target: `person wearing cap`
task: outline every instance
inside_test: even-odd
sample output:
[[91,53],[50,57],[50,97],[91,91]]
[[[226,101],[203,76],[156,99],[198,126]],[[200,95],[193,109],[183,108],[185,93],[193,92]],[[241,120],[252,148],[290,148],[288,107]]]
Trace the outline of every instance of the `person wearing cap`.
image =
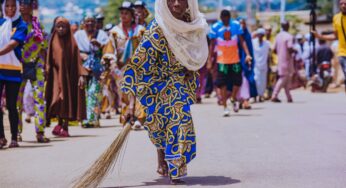
[[98,30],[102,30],[104,27],[104,20],[105,18],[103,14],[98,14],[96,17],[96,27]]
[[110,37],[110,33],[111,29],[115,26],[114,25],[110,23],[106,25],[105,26],[104,31],[107,32],[107,33]]
[[282,101],[278,99],[278,97],[281,90],[282,88],[283,90],[284,88],[288,103],[292,103],[293,99],[290,90],[290,86],[294,72],[294,56],[296,53],[293,42],[294,42],[294,37],[288,32],[290,27],[290,26],[289,22],[285,21],[281,24],[282,29],[280,33],[276,36],[276,39],[274,47],[274,51],[278,56],[278,74],[279,78],[274,88],[274,92],[272,98],[272,102],[276,103],[280,103]]
[[126,110],[131,110],[137,113],[131,114],[133,122],[132,122],[135,126],[135,128],[140,128],[142,124],[140,120],[145,119],[145,115],[143,110],[140,106],[136,101],[134,96],[128,96],[131,102],[131,105],[125,105],[122,101],[126,97],[122,97],[122,93],[120,89],[120,83],[124,69],[124,66],[129,63],[140,41],[145,28],[141,25],[136,24],[135,20],[135,16],[134,5],[128,1],[124,1],[120,7],[119,6],[121,22],[113,28],[110,32],[110,39],[104,50],[104,56],[105,61],[111,61],[113,66],[112,67],[112,73],[113,73],[117,83],[117,93],[119,97],[119,102],[122,109],[122,115],[120,119],[123,124],[126,120],[124,114]]
[[84,20],[85,26],[83,30],[79,30],[74,34],[78,47],[80,51],[83,62],[83,66],[89,71],[88,81],[86,89],[87,91],[87,119],[81,125],[86,128],[93,127],[99,127],[100,125],[99,120],[101,104],[102,92],[102,88],[100,80],[100,76],[104,70],[101,60],[103,53],[104,46],[108,43],[108,35],[102,30],[98,30],[96,27],[96,19],[92,16],[86,16]]
[[183,179],[187,174],[187,166],[196,156],[196,138],[195,131],[191,114],[191,105],[196,102],[196,90],[198,86],[198,80],[197,71],[205,65],[209,55],[208,50],[207,33],[209,28],[206,21],[201,13],[199,12],[197,0],[172,0],[164,1],[160,0],[155,2],[155,18],[147,28],[142,40],[131,61],[126,64],[122,87],[123,93],[134,95],[145,108],[146,114],[146,130],[148,130],[150,139],[157,149],[158,155],[158,167],[157,171],[160,175],[170,177],[171,184],[175,185],[184,183]]
[[49,142],[49,139],[45,137],[46,115],[46,108],[44,96],[44,92],[45,72],[44,70],[46,54],[48,46],[48,41],[47,36],[44,31],[44,28],[39,21],[37,17],[33,16],[33,9],[36,3],[36,0],[20,0],[20,11],[23,19],[28,25],[28,34],[23,47],[22,55],[23,75],[22,74],[23,81],[22,81],[18,98],[17,103],[19,114],[19,129],[18,140],[21,141],[21,134],[23,130],[23,121],[22,116],[24,103],[29,104],[23,100],[24,93],[27,83],[31,84],[32,89],[33,93],[34,102],[31,107],[34,109],[35,124],[36,130],[36,136],[37,142],[41,143],[45,143]]
[[228,91],[232,92],[230,99],[232,103],[234,112],[238,113],[240,104],[237,98],[237,96],[243,81],[242,74],[242,68],[240,56],[238,43],[239,41],[244,50],[246,55],[245,60],[248,64],[251,64],[252,58],[249,51],[245,40],[243,36],[244,32],[239,22],[231,19],[230,11],[226,10],[222,10],[220,17],[221,21],[219,21],[212,26],[209,35],[211,42],[209,53],[210,53],[208,62],[207,67],[211,71],[213,62],[212,58],[215,50],[217,54],[218,73],[215,84],[218,89],[220,89],[222,104],[224,108],[223,116],[228,117],[230,114],[230,110],[227,103],[228,99]]
[[[0,18],[0,89],[1,93],[4,89],[6,96],[6,106],[8,110],[10,124],[11,134],[11,144],[8,146],[11,148],[19,147],[18,140],[18,115],[17,104],[16,104],[22,79],[22,66],[20,61],[22,58],[22,53],[24,42],[27,37],[27,24],[23,20],[20,15],[20,10],[19,2],[15,0],[4,0],[1,7],[5,18]],[[7,141],[5,137],[3,117],[4,114],[2,110],[0,112],[0,150],[7,145]],[[2,93],[0,96],[0,101],[3,96]]]
[[256,63],[254,68],[255,78],[257,90],[259,97],[259,101],[262,102],[264,101],[264,97],[265,91],[267,87],[267,82],[268,66],[270,50],[271,47],[269,41],[268,41],[264,39],[265,35],[265,29],[261,28],[257,29],[256,34],[257,37],[253,40],[254,56],[256,60]]
[[147,27],[148,26],[148,22],[146,20],[149,16],[150,14],[147,8],[146,7],[146,3],[142,1],[136,1],[134,4],[135,13],[135,17],[136,23],[143,26],[143,27]]
[[[326,35],[320,34],[316,31],[312,32],[317,39],[320,39],[330,41],[339,40],[338,51],[338,55],[337,53],[338,59],[345,77],[346,78],[346,19],[345,20],[346,12],[346,0],[339,0],[340,13],[336,14],[333,19],[333,23],[334,33]],[[345,78],[344,82],[345,86],[345,93],[346,91],[346,80]]]
[[294,48],[297,52],[294,57],[294,73],[291,84],[291,89],[296,89],[302,87],[306,87],[307,80],[311,79],[310,78],[311,71],[310,66],[310,52],[309,43],[307,42],[302,34],[297,34],[295,37],[294,44]]
[[301,34],[297,34],[296,38],[296,42],[295,47],[297,51],[297,57],[303,62],[305,69],[305,76],[307,80],[309,80],[312,74],[311,56],[312,52],[312,48],[310,45],[310,34],[308,34],[304,36]]

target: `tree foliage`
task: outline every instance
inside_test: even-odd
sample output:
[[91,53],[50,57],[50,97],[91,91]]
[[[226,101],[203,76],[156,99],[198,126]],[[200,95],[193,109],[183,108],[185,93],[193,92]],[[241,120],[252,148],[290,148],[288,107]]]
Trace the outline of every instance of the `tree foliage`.
[[[294,34],[295,35],[299,33],[300,33],[299,27],[304,21],[302,19],[295,15],[286,15],[285,19],[290,22],[290,33]],[[281,28],[280,23],[281,21],[280,16],[274,16],[269,19],[270,24],[274,26],[275,24],[276,31],[273,32],[278,33],[279,33]]]
[[119,1],[109,0],[107,6],[103,7],[104,14],[105,18],[105,23],[113,23],[113,24],[118,22],[119,18],[119,12],[118,7],[121,5],[122,1]]

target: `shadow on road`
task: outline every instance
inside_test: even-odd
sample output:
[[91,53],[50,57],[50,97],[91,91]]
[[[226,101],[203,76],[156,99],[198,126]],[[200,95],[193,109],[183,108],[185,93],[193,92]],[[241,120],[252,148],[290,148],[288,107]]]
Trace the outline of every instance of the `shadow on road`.
[[[184,178],[185,183],[186,181],[186,186],[194,186],[198,185],[201,186],[207,186],[211,187],[212,186],[222,186],[234,184],[242,182],[240,180],[229,178],[231,177],[219,176],[206,176],[204,177],[190,177]],[[155,186],[160,187],[165,186],[169,186],[170,184],[169,180],[166,178],[161,178],[155,180],[151,182],[143,182],[143,184],[141,185],[126,186],[106,187],[103,188],[123,188],[142,187],[150,187]]]
[[111,128],[121,128],[124,126],[120,125],[111,125],[109,126],[104,126],[98,127],[102,129]]
[[7,147],[2,149],[3,151],[8,150],[15,150],[28,149],[41,148],[52,147],[52,145],[20,145],[20,147],[16,148],[7,148]]
[[94,137],[99,137],[96,135],[73,135],[67,138],[86,138],[91,137],[89,138]]
[[233,116],[234,117],[248,117],[259,116],[263,116],[260,114],[232,114],[231,117]]
[[[62,139],[51,139],[50,142],[63,142],[68,140]],[[34,144],[42,144],[37,142],[37,141],[23,141],[23,143]]]
[[252,107],[251,111],[252,110],[262,110],[266,108],[261,107]]
[[205,177],[187,177],[185,180],[187,185],[190,186],[194,185],[207,186],[222,186],[234,184],[242,182],[240,180],[229,178],[231,177],[219,176],[207,176]]

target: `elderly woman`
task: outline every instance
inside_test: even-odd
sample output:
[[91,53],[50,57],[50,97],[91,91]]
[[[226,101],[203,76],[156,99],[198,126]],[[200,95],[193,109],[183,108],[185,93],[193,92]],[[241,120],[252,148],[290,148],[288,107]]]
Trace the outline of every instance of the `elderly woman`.
[[172,184],[178,184],[185,183],[180,179],[187,175],[187,164],[196,157],[196,141],[190,106],[196,101],[196,89],[198,85],[196,71],[203,67],[208,57],[207,31],[208,27],[207,23],[198,10],[198,4],[197,0],[167,0],[167,1],[155,1],[155,18],[148,27],[140,44],[131,62],[126,65],[122,88],[125,93],[129,93],[137,97],[137,98],[145,108],[147,116],[145,126],[149,133],[149,137],[158,150],[159,161],[158,174],[165,176],[170,176]]
[[[20,16],[19,9],[19,5],[18,1],[14,0],[5,0],[2,5],[2,11],[5,17],[0,19],[0,91],[4,91],[2,90],[5,89],[6,96],[6,100],[7,108],[9,112],[9,116],[12,138],[11,136],[12,143],[8,146],[11,148],[15,147],[19,147],[17,142],[18,128],[18,114],[16,102],[18,96],[20,85],[22,80],[21,69],[22,71],[22,66],[20,62],[23,45],[27,35],[27,26]],[[0,149],[7,145],[7,141],[4,134],[3,113],[4,112],[0,111]],[[2,96],[0,94],[0,102]]]

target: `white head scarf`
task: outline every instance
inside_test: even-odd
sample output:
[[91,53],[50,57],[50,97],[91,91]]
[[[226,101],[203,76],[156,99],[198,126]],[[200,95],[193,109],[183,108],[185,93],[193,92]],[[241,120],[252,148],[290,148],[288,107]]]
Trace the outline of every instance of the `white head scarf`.
[[199,12],[198,1],[196,0],[188,0],[188,4],[191,18],[191,22],[185,22],[177,19],[173,16],[168,7],[167,0],[155,0],[155,18],[158,24],[162,30],[164,35],[168,42],[170,48],[173,52],[177,59],[183,66],[192,71],[196,71],[203,67],[206,62],[208,58],[209,52],[207,40],[208,25],[203,15]]
[[8,20],[11,20],[12,22],[18,19],[19,19],[20,15],[20,11],[19,8],[20,10],[19,6],[20,6],[18,1],[16,0],[16,12],[14,16],[12,17],[11,18],[6,15],[5,10],[5,5],[8,0],[4,0],[3,4],[2,5],[2,9],[3,17]]
[[[0,48],[2,48],[7,45],[8,45],[11,39],[12,27],[12,22],[17,20],[20,16],[19,9],[19,2],[16,0],[16,14],[12,17],[11,18],[6,15],[5,10],[5,5],[7,1],[8,0],[5,0],[2,5],[2,7],[3,15],[6,20],[0,27]],[[0,64],[9,64],[14,66],[21,67],[21,65],[19,61],[15,55],[13,50],[10,52],[2,56],[0,56]]]

